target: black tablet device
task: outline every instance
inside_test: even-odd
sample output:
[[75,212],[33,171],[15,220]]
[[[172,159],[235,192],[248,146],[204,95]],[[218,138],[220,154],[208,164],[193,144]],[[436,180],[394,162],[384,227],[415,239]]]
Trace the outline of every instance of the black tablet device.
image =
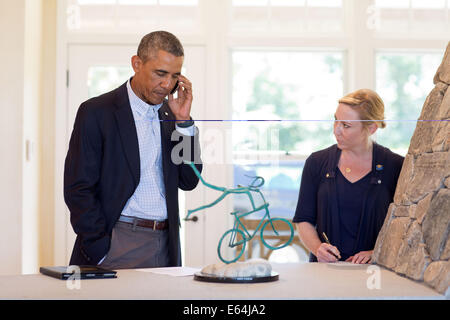
[[63,280],[73,279],[97,279],[116,278],[116,271],[112,270],[104,269],[100,267],[95,266],[79,265],[72,265],[68,266],[58,266],[40,267],[40,273]]

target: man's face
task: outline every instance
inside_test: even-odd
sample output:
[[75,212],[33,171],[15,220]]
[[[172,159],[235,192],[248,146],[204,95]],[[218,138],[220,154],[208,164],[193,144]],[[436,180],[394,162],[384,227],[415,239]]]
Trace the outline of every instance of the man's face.
[[150,55],[145,63],[137,56],[132,56],[132,66],[135,72],[135,74],[131,82],[132,88],[136,95],[144,101],[150,104],[155,105],[162,103],[164,99],[172,90],[176,84],[178,77],[181,73],[181,70],[184,58],[183,56],[178,57],[168,52],[159,49],[154,55]]

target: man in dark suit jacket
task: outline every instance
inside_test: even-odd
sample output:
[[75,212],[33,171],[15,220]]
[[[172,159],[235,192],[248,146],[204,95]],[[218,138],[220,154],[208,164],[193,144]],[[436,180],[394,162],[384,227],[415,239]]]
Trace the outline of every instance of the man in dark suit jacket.
[[[192,83],[181,74],[184,54],[181,44],[175,36],[167,32],[159,31],[146,35],[141,41],[137,53],[131,60],[135,75],[126,83],[112,91],[82,103],[77,113],[65,163],[64,182],[64,197],[71,214],[71,223],[77,236],[70,262],[77,265],[102,265],[104,258],[109,261],[107,266],[115,268],[171,266],[181,266],[179,227],[178,189],[191,190],[197,186],[198,179],[193,171],[183,160],[193,161],[198,169],[202,170],[198,133],[190,116],[192,100]],[[136,115],[129,101],[135,101],[155,111],[158,132],[155,147],[147,145],[150,151],[160,150],[157,158],[162,167],[161,185],[149,185],[142,175],[146,154],[140,149],[144,140],[137,129]],[[156,215],[166,218],[162,220],[145,219],[146,212],[142,212],[144,218],[125,215],[129,201],[139,191],[145,198],[149,188],[160,193],[163,205],[157,207]],[[158,245],[153,239],[165,235],[168,240],[155,254],[154,250]],[[155,170],[160,167],[155,165],[144,170]],[[140,238],[145,238],[145,244],[138,243]],[[164,254],[165,259],[151,256]],[[136,231],[143,231],[142,236],[137,236]],[[178,94],[176,99],[172,93],[175,89]],[[192,134],[186,134],[185,130],[191,130]],[[116,229],[120,223],[122,231]]]

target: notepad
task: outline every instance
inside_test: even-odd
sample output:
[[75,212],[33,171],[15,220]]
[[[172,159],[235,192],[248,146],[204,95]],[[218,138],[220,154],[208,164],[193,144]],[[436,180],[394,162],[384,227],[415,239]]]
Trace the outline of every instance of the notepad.
[[327,263],[327,265],[334,267],[347,267],[354,268],[368,266],[365,264],[358,264],[350,262],[342,261],[339,261],[335,262]]
[[177,277],[189,276],[193,276],[195,273],[200,271],[201,269],[200,268],[184,267],[165,267],[163,268],[152,268],[140,269],[136,269],[137,271],[154,273],[156,274],[160,274],[172,276]]

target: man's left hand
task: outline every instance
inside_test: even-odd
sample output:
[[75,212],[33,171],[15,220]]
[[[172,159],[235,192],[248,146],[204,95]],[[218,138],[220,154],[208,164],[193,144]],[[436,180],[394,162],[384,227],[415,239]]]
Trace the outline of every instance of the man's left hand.
[[350,262],[357,264],[363,264],[370,263],[373,252],[373,250],[368,250],[370,251],[362,251],[350,257],[345,261]]
[[169,106],[176,118],[177,122],[181,122],[185,121],[190,120],[190,112],[193,99],[192,88],[192,84],[187,78],[182,75],[178,75],[178,86],[177,91],[178,95],[175,99],[173,94],[169,94],[168,98]]

